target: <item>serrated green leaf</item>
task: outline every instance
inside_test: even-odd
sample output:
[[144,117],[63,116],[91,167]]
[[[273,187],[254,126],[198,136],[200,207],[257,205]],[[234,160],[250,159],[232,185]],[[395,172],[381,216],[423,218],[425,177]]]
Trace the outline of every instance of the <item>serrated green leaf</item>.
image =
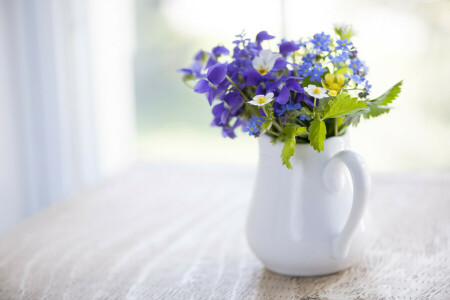
[[332,100],[331,97],[324,97],[326,98],[319,99],[318,108],[319,111],[322,112],[323,112],[325,108],[329,103]]
[[403,82],[403,80],[396,84],[379,97],[373,100],[369,100],[369,102],[376,104],[385,106],[386,105],[390,104],[394,100],[397,98],[401,91],[401,87]]
[[345,117],[342,123],[343,126],[349,126],[351,125],[355,127],[359,124],[361,118],[361,114],[355,114],[357,115],[353,115],[347,116]]
[[368,111],[364,113],[364,118],[367,119],[371,118],[372,117],[377,117],[385,113],[388,113],[390,110],[390,108],[386,106],[379,106],[375,103],[370,103],[369,101],[368,105],[369,109]]
[[309,137],[310,143],[316,151],[321,152],[324,148],[324,141],[326,137],[326,126],[323,120],[313,120],[309,128]]
[[307,128],[305,127],[300,126],[296,125],[293,128],[293,133],[294,137],[306,132],[307,132]]
[[368,107],[364,101],[360,101],[356,98],[352,98],[347,94],[340,94],[333,100],[329,102],[326,106],[324,110],[323,118],[335,118],[344,116],[352,114],[361,110]]
[[400,81],[382,95],[376,99],[367,101],[367,103],[369,110],[364,113],[364,118],[368,119],[372,117],[376,117],[381,115],[390,111],[390,109],[387,105],[393,102],[397,98],[401,91],[401,88],[403,81]]

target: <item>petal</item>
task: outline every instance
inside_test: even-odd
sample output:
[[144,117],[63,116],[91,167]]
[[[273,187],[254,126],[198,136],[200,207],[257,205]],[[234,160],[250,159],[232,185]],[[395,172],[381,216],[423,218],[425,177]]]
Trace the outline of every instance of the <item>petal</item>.
[[182,69],[177,69],[176,71],[181,73],[188,74],[192,74],[193,72],[191,69],[187,68],[180,68]]
[[257,86],[263,81],[263,77],[255,70],[251,70],[247,73],[246,84],[248,85]]
[[259,54],[259,56],[262,60],[264,64],[270,61],[270,60],[272,56],[272,51],[268,49],[264,49],[266,50],[261,50]]
[[194,58],[195,61],[198,61],[202,59],[205,52],[202,50],[201,50],[197,52]]
[[212,49],[212,53],[216,56],[221,55],[228,55],[230,53],[228,49],[226,47],[222,46],[217,46]]
[[210,56],[207,62],[205,67],[206,69],[209,68],[214,65],[217,64],[217,60],[212,56]]
[[254,69],[258,69],[260,66],[264,64],[262,59],[259,57],[255,57],[252,61],[252,65]]
[[208,69],[207,76],[208,80],[212,83],[216,85],[217,85],[223,81],[225,79],[227,70],[227,66],[226,64],[222,64],[218,63],[220,64],[216,64]]
[[289,89],[297,92],[301,92],[302,90],[301,85],[294,79],[289,79],[287,80],[286,81],[286,85]]
[[287,63],[285,59],[281,57],[277,59],[274,63],[273,67],[271,69],[275,71],[277,71],[281,70],[285,68]]
[[274,93],[270,92],[266,94],[266,98],[273,98],[274,97]]
[[262,85],[259,85],[256,90],[255,93],[256,95],[261,94],[265,94],[264,89]]
[[269,40],[274,38],[275,36],[270,35],[267,31],[262,31],[257,34],[256,39],[257,43],[260,43],[265,40]]
[[281,43],[279,47],[280,51],[281,54],[285,55],[296,51],[299,49],[299,45],[292,41],[285,41]]
[[277,102],[278,103],[284,105],[289,101],[290,93],[289,89],[288,89],[285,85],[280,92],[276,100]]
[[210,86],[208,81],[205,79],[200,79],[195,85],[193,89],[196,93],[205,93],[209,91],[210,90]]
[[212,103],[216,95],[215,93],[215,89],[212,87],[211,87],[208,92],[207,94],[207,98],[210,105],[212,105]]

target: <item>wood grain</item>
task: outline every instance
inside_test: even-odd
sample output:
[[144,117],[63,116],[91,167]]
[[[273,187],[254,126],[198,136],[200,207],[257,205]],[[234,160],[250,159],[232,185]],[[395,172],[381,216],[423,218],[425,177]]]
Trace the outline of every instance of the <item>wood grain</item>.
[[450,174],[398,174],[373,176],[373,189],[370,208],[374,232],[372,244],[359,264],[345,271],[330,276],[298,278],[279,275],[266,270],[252,254],[247,246],[243,229],[253,181],[254,171],[241,168],[158,165],[139,167],[28,219],[0,236],[0,299],[450,299]]

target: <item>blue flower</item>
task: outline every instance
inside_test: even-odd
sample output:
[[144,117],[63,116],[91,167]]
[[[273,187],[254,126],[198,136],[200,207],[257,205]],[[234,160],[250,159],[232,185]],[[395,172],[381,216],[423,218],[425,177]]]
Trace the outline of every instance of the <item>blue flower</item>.
[[327,35],[322,32],[323,33],[317,34],[315,34],[313,39],[310,41],[314,44],[314,48],[323,51],[329,51],[329,44],[331,41],[330,35]]
[[328,70],[324,68],[322,68],[321,64],[318,64],[312,68],[309,73],[310,77],[310,81],[312,82],[316,81],[320,82],[321,80],[321,76]]
[[370,91],[372,87],[371,83],[370,85],[367,79],[364,83],[364,88],[367,93],[370,93]]
[[361,78],[359,75],[355,74],[350,75],[346,74],[345,73],[344,77],[349,78],[349,79],[354,81],[357,84],[361,84],[365,79],[366,78]]
[[299,75],[300,76],[304,77],[308,76],[310,68],[311,68],[311,63],[306,63],[306,62],[304,63],[300,66],[298,71]]
[[363,67],[363,63],[357,58],[350,60],[349,66],[353,71],[354,73],[358,73],[358,70],[362,68]]
[[303,58],[302,56],[302,61],[309,63],[313,63],[312,62],[316,57],[316,55],[311,53],[306,54]]
[[265,118],[263,117],[259,117],[253,116],[254,121],[257,125],[261,126],[265,121]]
[[336,50],[344,50],[349,51],[350,49],[348,48],[354,44],[346,38],[345,39],[339,40],[338,39],[336,43],[339,45],[336,48]]
[[328,57],[332,63],[337,63],[346,62],[349,58],[349,53],[344,51],[340,54],[336,54],[338,55],[332,56],[331,53]]
[[[263,123],[259,124],[258,123],[258,117],[254,116],[252,118],[248,120],[245,127],[243,127],[243,131],[248,133],[250,136],[254,135],[258,135],[258,134],[260,131],[260,125]],[[262,118],[264,117],[259,117]]]

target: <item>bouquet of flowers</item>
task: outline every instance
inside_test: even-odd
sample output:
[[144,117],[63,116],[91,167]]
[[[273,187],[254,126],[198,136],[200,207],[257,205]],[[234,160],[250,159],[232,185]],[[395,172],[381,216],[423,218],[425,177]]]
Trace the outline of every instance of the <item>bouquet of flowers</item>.
[[232,53],[225,47],[221,45],[215,47],[209,52],[201,50],[195,55],[193,64],[188,68],[179,69],[183,74],[183,81],[197,93],[204,94],[212,108],[213,117],[212,126],[222,127],[222,136],[234,138],[236,128],[240,127],[251,136],[258,137],[264,134],[270,136],[274,143],[279,142],[285,143],[281,155],[282,161],[288,168],[292,168],[289,159],[294,155],[296,143],[310,143],[313,148],[319,152],[324,149],[324,140],[329,137],[342,135],[349,125],[356,126],[362,117],[367,119],[389,112],[391,103],[400,94],[402,81],[396,84],[382,95],[373,99],[369,98],[371,87],[367,79],[368,68],[360,58],[352,40],[353,35],[351,26],[335,27],[335,38],[322,32],[311,37],[294,41],[282,39],[277,46],[277,52],[270,49],[270,42],[275,37],[262,30],[253,41],[242,34],[236,36]]

